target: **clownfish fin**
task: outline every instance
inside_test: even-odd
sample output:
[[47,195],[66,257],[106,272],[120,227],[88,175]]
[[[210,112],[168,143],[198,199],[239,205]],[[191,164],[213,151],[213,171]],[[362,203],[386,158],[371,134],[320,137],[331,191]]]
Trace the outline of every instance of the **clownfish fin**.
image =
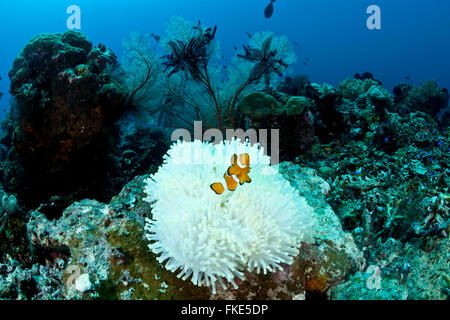
[[231,157],[231,162],[232,166],[237,166],[238,156],[236,154],[232,154],[234,155]]
[[241,153],[239,157],[239,161],[238,163],[241,168],[244,168],[249,166],[250,164],[250,158],[248,154],[246,153],[242,154]]
[[237,183],[233,184],[228,185],[228,190],[231,191],[235,191],[238,185]]
[[222,183],[216,182],[218,183],[214,183],[210,185],[210,188],[218,195],[222,194],[225,190],[225,189]]
[[250,171],[250,167],[246,167],[241,169],[240,170],[240,174],[243,175],[247,175]]
[[245,182],[249,183],[251,182],[251,178],[246,174],[241,174],[243,175],[238,176],[240,185],[244,184]]

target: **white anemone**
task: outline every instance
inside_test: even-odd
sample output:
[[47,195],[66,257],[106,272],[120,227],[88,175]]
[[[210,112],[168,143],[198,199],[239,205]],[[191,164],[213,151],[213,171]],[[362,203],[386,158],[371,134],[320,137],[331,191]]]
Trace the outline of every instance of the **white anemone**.
[[[270,166],[270,159],[257,144],[251,146],[236,139],[214,145],[196,140],[192,142],[178,142],[173,145],[165,156],[163,164],[156,173],[146,180],[146,200],[152,204],[152,219],[146,219],[146,237],[152,243],[148,246],[152,252],[160,255],[157,260],[161,263],[166,262],[164,267],[173,272],[180,270],[178,276],[185,280],[190,277],[193,284],[211,286],[214,294],[216,280],[226,289],[224,279],[236,288],[235,277],[244,280],[243,271],[272,272],[278,269],[282,269],[281,264],[291,264],[298,253],[298,248],[301,241],[307,241],[311,238],[312,209],[291,185],[274,169]],[[238,186],[235,191],[225,191],[221,196],[211,190],[210,185],[215,182],[222,182],[224,173],[229,168],[232,154],[248,153],[250,157],[250,177],[252,181]]]

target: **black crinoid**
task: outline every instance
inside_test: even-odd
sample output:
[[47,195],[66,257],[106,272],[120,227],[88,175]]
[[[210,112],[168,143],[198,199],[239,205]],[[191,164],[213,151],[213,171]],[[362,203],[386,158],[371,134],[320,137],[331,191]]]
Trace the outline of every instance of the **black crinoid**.
[[171,54],[162,57],[166,60],[163,65],[166,65],[167,69],[172,68],[169,74],[169,78],[172,75],[181,71],[186,72],[191,75],[194,80],[199,81],[204,80],[205,75],[204,73],[210,57],[209,49],[209,45],[213,39],[217,29],[217,25],[213,29],[209,28],[203,31],[199,28],[196,29],[199,30],[198,34],[188,42],[184,42],[179,40],[169,42],[168,44],[172,50]]
[[266,86],[270,86],[270,78],[272,73],[275,73],[282,77],[282,69],[289,66],[280,58],[276,57],[277,53],[277,49],[271,50],[271,46],[272,36],[264,41],[260,49],[251,48],[250,46],[243,46],[246,55],[238,54],[239,57],[251,62],[255,64],[250,73],[248,80],[249,83],[255,82],[259,82],[262,77],[264,77]]

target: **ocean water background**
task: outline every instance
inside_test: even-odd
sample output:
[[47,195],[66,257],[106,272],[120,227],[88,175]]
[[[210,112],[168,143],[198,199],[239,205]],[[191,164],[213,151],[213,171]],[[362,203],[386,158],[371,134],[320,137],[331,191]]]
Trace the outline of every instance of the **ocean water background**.
[[[294,47],[299,61],[292,67],[295,73],[307,74],[312,82],[335,84],[356,73],[371,72],[390,90],[401,82],[419,83],[436,77],[439,86],[450,88],[450,0],[278,0],[274,3],[275,11],[272,19],[265,19],[263,12],[270,0],[125,0],[40,0],[0,0],[0,38],[3,46],[0,52],[0,92],[5,93],[0,103],[0,120],[9,109],[9,85],[8,72],[16,55],[35,34],[47,32],[66,32],[67,6],[76,5],[81,8],[81,29],[95,45],[101,42],[112,49],[120,58],[122,50],[122,41],[132,30],[162,35],[167,21],[174,15],[180,15],[187,19],[210,26],[219,25],[216,37],[220,40],[222,53],[227,61],[234,53],[235,48],[247,43],[247,32],[253,34],[259,31],[271,31],[277,34],[286,34],[291,41],[297,43]],[[366,26],[366,21],[369,16],[366,12],[367,7],[374,4],[381,8],[381,30],[369,30]],[[307,66],[303,63],[308,59]]]

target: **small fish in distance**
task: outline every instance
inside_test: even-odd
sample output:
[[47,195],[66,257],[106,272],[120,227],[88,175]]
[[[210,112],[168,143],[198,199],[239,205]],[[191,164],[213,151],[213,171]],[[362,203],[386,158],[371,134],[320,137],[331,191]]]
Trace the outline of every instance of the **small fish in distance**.
[[273,14],[274,11],[273,2],[277,1],[275,0],[270,0],[270,2],[266,7],[264,11],[265,18],[270,19]]
[[150,36],[157,42],[159,42],[161,38],[161,37],[153,33],[152,32]]

